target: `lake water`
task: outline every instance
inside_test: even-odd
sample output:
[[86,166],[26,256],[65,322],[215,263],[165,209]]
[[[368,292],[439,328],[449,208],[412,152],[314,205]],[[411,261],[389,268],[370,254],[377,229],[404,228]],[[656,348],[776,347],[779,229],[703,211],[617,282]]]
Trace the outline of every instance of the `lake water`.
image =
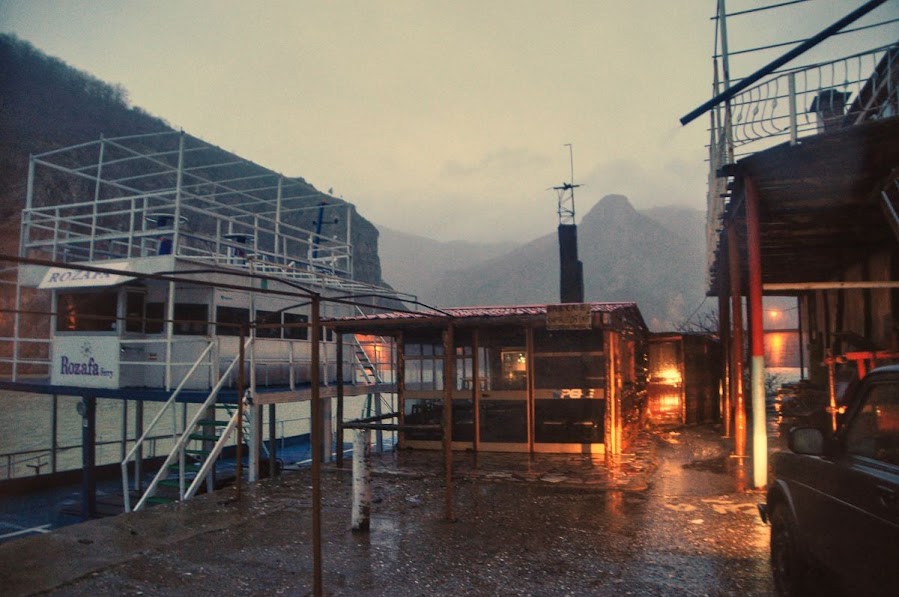
[[[0,420],[0,480],[51,472],[52,425],[53,397],[49,395],[0,391],[0,407],[4,413]],[[96,464],[120,463],[126,451],[131,449],[135,435],[135,415],[141,402],[97,398],[97,435]],[[82,417],[76,410],[81,397],[58,396],[56,404],[57,418],[57,471],[81,468]],[[177,404],[174,418],[170,409],[163,415],[152,435],[165,437],[151,441],[144,450],[144,457],[167,454],[173,446],[173,428],[180,432],[185,418],[189,421],[197,412],[198,406]],[[276,409],[277,433],[278,438],[309,434],[309,402],[278,405]],[[365,396],[345,398],[345,420],[361,417],[365,402]],[[146,428],[161,409],[164,403],[145,401],[143,421]],[[263,428],[266,439],[268,431],[268,408],[263,408]],[[123,448],[123,426],[129,439]],[[383,406],[384,412],[388,412],[388,406]]]

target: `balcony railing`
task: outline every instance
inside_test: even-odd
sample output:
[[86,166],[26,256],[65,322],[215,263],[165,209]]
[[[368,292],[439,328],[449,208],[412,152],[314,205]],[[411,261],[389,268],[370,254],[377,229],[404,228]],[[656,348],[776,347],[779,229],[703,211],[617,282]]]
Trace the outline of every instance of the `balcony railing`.
[[[832,61],[785,72],[765,80],[735,96],[729,103],[732,142],[736,159],[787,141],[795,143],[803,137],[899,114],[899,45],[892,45]],[[720,125],[715,138],[726,139],[727,118],[723,108],[717,121]]]

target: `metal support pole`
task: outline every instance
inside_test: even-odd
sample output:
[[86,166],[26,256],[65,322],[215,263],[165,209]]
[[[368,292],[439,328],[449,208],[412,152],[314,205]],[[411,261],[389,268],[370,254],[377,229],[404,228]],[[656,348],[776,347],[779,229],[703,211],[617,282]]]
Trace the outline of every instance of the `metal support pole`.
[[356,429],[354,435],[352,469],[352,530],[356,532],[366,532],[370,530],[371,505],[372,496],[371,477],[371,433],[369,429]]
[[743,326],[741,282],[739,258],[739,246],[736,229],[733,222],[727,222],[727,232],[731,298],[732,327],[733,331],[730,355],[732,360],[732,379],[731,384],[733,397],[732,401],[735,410],[734,421],[735,455],[739,457],[746,457],[746,418],[744,398],[743,361]]
[[165,353],[166,357],[164,378],[164,384],[166,391],[171,391],[172,387],[172,372],[173,350],[174,320],[175,290],[175,281],[170,281],[168,287],[166,310],[165,333],[166,337],[165,344]]
[[269,429],[268,433],[269,437],[269,477],[273,478],[280,475],[277,469],[277,431],[276,426],[277,422],[276,415],[276,404],[269,404]]
[[184,130],[180,131],[175,196],[174,216],[173,223],[172,254],[179,255],[180,234],[182,205],[182,193],[184,166],[184,155],[185,135]]
[[[133,486],[134,490],[139,491],[142,489],[142,479],[143,443],[138,446],[134,461],[134,482]],[[138,400],[135,409],[135,441],[143,436],[144,404],[143,400]]]
[[790,144],[795,146],[798,142],[798,123],[795,72],[788,73],[788,100],[789,118]]
[[336,427],[335,454],[337,468],[343,468],[344,446],[344,429],[343,425],[344,419],[344,346],[344,337],[342,332],[336,332],[336,362],[337,392],[336,417],[337,423]]
[[755,181],[750,176],[746,180],[746,209],[749,280],[749,312],[751,320],[751,351],[752,357],[751,380],[753,427],[753,483],[756,488],[766,487],[767,483],[767,436],[765,398],[765,371],[761,255],[758,205],[759,199]]
[[88,260],[93,262],[97,233],[97,223],[99,210],[98,207],[98,202],[100,198],[101,190],[102,171],[104,158],[105,146],[105,141],[101,133],[99,156],[95,179],[95,187],[94,200],[92,206],[91,233],[91,239],[88,254]]
[[245,342],[246,326],[242,324],[239,331],[238,362],[237,393],[237,431],[236,454],[236,499],[240,500],[241,496],[242,486],[243,464],[242,465],[244,436],[243,429],[244,395],[244,386]]
[[127,433],[128,411],[128,400],[126,399],[121,401],[122,407],[121,437],[120,461],[124,460],[127,454]]
[[[257,380],[256,343],[255,345],[257,314],[256,316],[255,293],[251,292],[249,299],[249,315],[251,324],[249,328],[250,343],[249,360],[249,392],[252,402],[247,410],[249,419],[248,424],[249,437],[247,438],[248,448],[248,482],[252,483],[257,481],[260,477],[260,470],[262,446],[262,417],[263,413],[262,407],[257,405],[255,399],[257,388]],[[248,265],[251,276],[255,275],[255,259],[248,259]],[[254,229],[254,243],[258,238],[258,231]],[[257,283],[254,276],[251,284],[254,288]]]
[[[726,19],[726,11],[725,0],[718,0],[718,7],[719,27],[721,42],[722,67],[725,93],[730,90],[731,84],[729,72],[729,52]],[[732,111],[729,97],[725,103],[725,136],[727,163],[730,164],[734,162],[734,148],[732,118]]]
[[96,472],[95,468],[96,458],[96,397],[91,395],[84,395],[78,406],[82,419],[82,520],[88,520],[96,515]]
[[450,321],[443,333],[444,363],[442,429],[442,444],[444,453],[445,475],[445,518],[450,521],[454,519],[453,510],[452,479],[452,400],[455,378],[454,326]]
[[311,324],[310,328],[311,352],[310,382],[311,388],[311,431],[312,473],[312,515],[313,537],[313,596],[318,597],[323,596],[321,538],[321,455],[319,451],[323,436],[320,396],[320,357],[321,325],[320,318],[321,296],[314,293],[311,298]]
[[56,473],[58,464],[58,410],[58,395],[53,393],[52,398],[51,429],[51,473]]

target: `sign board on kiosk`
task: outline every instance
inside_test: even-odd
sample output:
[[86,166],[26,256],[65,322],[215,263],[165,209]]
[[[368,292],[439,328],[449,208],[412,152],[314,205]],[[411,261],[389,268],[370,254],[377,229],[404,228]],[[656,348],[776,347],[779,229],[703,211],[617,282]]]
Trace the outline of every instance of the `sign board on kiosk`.
[[592,310],[590,304],[582,303],[570,303],[564,304],[547,305],[546,322],[546,326],[547,330],[587,330],[592,329]]

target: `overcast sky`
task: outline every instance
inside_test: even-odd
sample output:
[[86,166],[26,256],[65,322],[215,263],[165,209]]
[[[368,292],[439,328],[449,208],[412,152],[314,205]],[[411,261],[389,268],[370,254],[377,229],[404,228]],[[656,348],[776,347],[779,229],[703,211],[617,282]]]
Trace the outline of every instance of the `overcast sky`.
[[[192,134],[288,176],[298,176],[355,204],[361,214],[377,224],[442,240],[528,240],[553,232],[558,223],[555,192],[546,189],[570,179],[569,142],[573,148],[578,220],[605,194],[625,194],[638,209],[673,204],[705,209],[707,116],[683,128],[677,120],[711,96],[715,0],[431,1],[63,0],[0,0],[0,28],[34,44],[37,48],[103,80],[126,88],[132,103]],[[862,4],[861,0],[813,0],[774,11],[728,19],[731,50],[808,37]],[[893,25],[834,42],[866,49],[899,39],[899,28]],[[787,50],[783,48],[733,60],[733,76],[744,76]],[[899,0],[890,0],[859,25],[899,17]],[[728,0],[728,12],[782,1]]]

